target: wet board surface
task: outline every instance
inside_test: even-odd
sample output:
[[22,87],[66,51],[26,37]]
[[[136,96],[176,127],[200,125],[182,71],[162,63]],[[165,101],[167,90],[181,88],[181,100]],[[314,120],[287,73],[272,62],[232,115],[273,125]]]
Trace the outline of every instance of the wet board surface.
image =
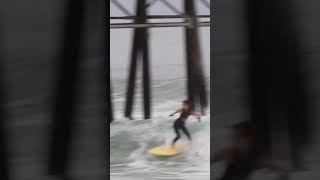
[[174,156],[184,152],[187,149],[188,145],[187,143],[183,144],[182,142],[181,144],[177,144],[173,147],[170,145],[165,145],[153,148],[148,151],[151,154],[159,156]]

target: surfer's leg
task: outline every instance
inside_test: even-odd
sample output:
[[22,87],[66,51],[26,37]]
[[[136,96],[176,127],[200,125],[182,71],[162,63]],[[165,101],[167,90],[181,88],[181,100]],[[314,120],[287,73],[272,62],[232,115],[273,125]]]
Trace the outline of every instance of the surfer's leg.
[[183,125],[181,128],[184,133],[185,135],[186,133],[186,135],[190,141],[192,140],[191,136],[189,132],[185,126]]
[[174,128],[176,135],[176,136],[173,141],[172,144],[173,145],[179,140],[181,136],[180,137],[180,133],[178,128],[175,124]]

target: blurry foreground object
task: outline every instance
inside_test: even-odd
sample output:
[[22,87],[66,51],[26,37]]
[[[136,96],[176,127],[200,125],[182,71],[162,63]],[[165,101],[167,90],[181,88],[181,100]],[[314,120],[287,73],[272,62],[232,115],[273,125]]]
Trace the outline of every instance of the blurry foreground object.
[[[61,180],[78,179],[77,175],[70,175],[71,165],[82,166],[78,164],[72,164],[73,157],[81,152],[80,149],[76,148],[74,143],[76,128],[79,124],[79,117],[76,113],[78,102],[84,94],[81,94],[81,79],[82,75],[81,66],[83,63],[83,50],[86,46],[85,30],[86,28],[86,16],[95,11],[100,12],[105,11],[99,15],[106,14],[106,3],[90,3],[84,0],[68,0],[67,3],[65,23],[64,39],[62,47],[61,61],[57,81],[58,79],[53,115],[53,121],[51,135],[52,137],[50,147],[49,168],[48,174],[60,178]],[[107,158],[101,154],[107,154],[107,148],[104,143],[107,134],[101,133],[99,137],[90,136],[92,142],[101,143],[100,150],[96,149],[96,155],[100,152],[100,156],[88,156],[87,158],[93,157],[96,159],[86,159],[87,163],[96,166],[101,162],[103,162],[99,168],[93,171],[91,176],[85,178],[106,179],[106,170]],[[90,134],[94,134],[93,132],[98,130],[102,132],[108,130],[107,122],[110,115],[106,111],[104,119],[96,114],[91,117],[87,126],[92,128]],[[102,27],[102,34],[101,38],[98,42],[102,50],[106,51],[106,38],[103,38],[107,31],[104,27],[104,17],[99,16],[95,29],[99,31]],[[100,65],[95,66],[94,71],[99,72],[99,77],[93,81],[97,81],[102,84],[107,83],[105,76],[104,67],[106,57],[103,57]],[[98,89],[101,102],[96,105],[102,106],[98,110],[108,111],[107,104],[104,100],[108,89],[103,85],[98,86],[105,89]],[[86,11],[88,5],[92,8],[90,12]],[[84,137],[82,130],[77,136]],[[105,55],[105,51],[97,55]],[[96,122],[96,117],[102,118]],[[86,163],[80,161],[77,163]],[[88,101],[92,102],[93,98]],[[86,171],[84,168],[82,171]]]
[[5,125],[5,118],[6,120],[5,111],[5,99],[4,101],[5,93],[5,85],[3,69],[4,60],[3,57],[2,36],[2,27],[1,25],[2,21],[0,16],[0,178],[3,180],[10,180],[8,158],[8,146]]
[[250,121],[241,123],[237,125],[233,128],[233,144],[225,149],[220,151],[212,158],[212,162],[223,160],[228,160],[227,170],[221,180],[242,180],[250,178],[254,171],[261,168],[273,168],[284,170],[285,175],[280,178],[289,178],[290,174],[288,170],[302,170],[305,166],[302,159],[311,140],[311,126],[306,87],[304,65],[300,40],[298,36],[296,24],[298,24],[293,11],[295,8],[292,1],[288,0],[276,1],[278,0],[247,0],[248,38],[249,54],[248,71],[248,93],[250,109]]
[[292,166],[297,169],[301,168],[303,151],[311,140],[309,111],[306,88],[305,76],[302,55],[302,50],[299,36],[298,35],[297,19],[294,15],[294,6],[292,1],[288,0],[279,1],[275,0],[263,0],[259,1],[253,0],[248,0],[249,58],[249,82],[251,113],[251,118],[255,127],[260,148],[271,152],[274,156],[288,159],[292,162]]
[[[90,179],[95,180],[106,179],[107,173],[107,149],[106,142],[108,127],[106,105],[106,85],[104,67],[106,38],[107,30],[104,25],[107,11],[106,1],[88,1],[82,0],[78,1],[70,0],[60,2],[46,1],[19,1],[19,3],[10,1],[1,2],[2,10],[7,9],[4,13],[4,22],[0,21],[0,47],[3,43],[5,48],[0,48],[0,169],[0,180],[18,180],[22,179],[43,180],[51,179],[60,180],[83,180]],[[30,4],[37,4],[30,9]],[[4,34],[7,42],[2,40]],[[4,33],[2,31],[2,24],[4,28]]]
[[256,170],[264,168],[268,168],[278,170],[289,170],[289,166],[287,162],[278,160],[272,159],[271,154],[266,151],[259,149],[259,148],[253,124],[249,121],[243,122],[237,124],[232,127],[232,143],[227,147],[218,151],[211,159],[211,164],[221,161],[227,161],[227,166],[224,175],[219,180],[244,180],[249,178],[252,173]]

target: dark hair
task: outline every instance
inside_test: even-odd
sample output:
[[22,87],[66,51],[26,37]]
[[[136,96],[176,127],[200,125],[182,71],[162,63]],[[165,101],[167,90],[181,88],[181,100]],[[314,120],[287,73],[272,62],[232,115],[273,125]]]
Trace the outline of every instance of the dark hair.
[[255,136],[254,129],[254,128],[251,122],[249,121],[245,121],[238,123],[234,125],[233,124],[233,128],[232,126],[233,130],[237,130],[241,132],[241,134],[242,134],[247,137],[253,137]]

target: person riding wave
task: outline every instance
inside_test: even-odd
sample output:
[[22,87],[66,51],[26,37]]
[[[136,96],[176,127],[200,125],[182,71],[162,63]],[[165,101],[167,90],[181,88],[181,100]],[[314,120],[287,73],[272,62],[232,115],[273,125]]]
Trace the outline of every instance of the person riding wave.
[[194,115],[192,116],[197,116],[200,123],[200,118],[201,114],[199,113],[193,112],[193,106],[191,101],[189,100],[184,100],[182,103],[182,107],[180,108],[170,115],[170,116],[174,116],[176,113],[180,113],[180,117],[174,122],[173,127],[176,134],[176,136],[172,142],[172,147],[174,147],[175,143],[181,138],[180,131],[181,130],[188,138],[190,142],[192,140],[191,136],[189,132],[185,126],[185,122],[188,118],[189,116]]

